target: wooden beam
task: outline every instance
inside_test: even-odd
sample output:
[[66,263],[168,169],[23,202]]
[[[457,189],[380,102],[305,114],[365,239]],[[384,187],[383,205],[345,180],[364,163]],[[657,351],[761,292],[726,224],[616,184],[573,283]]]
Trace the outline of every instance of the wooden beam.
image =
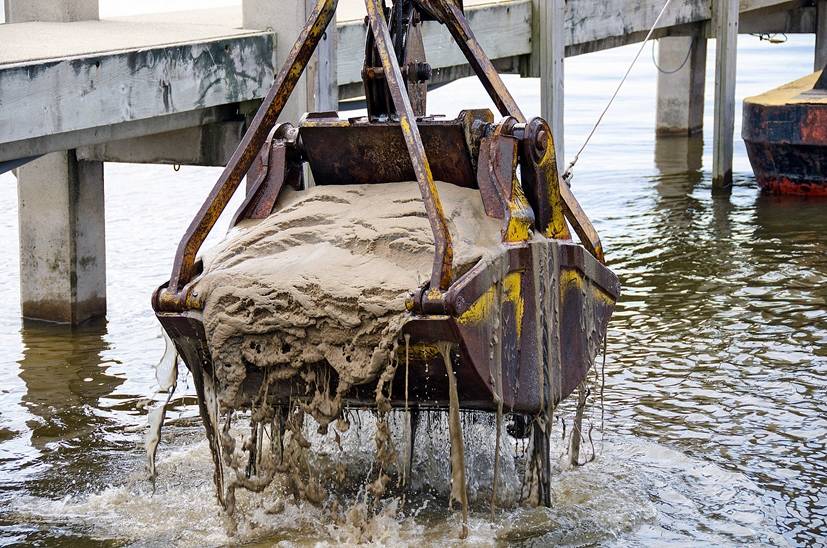
[[565,168],[564,139],[564,99],[565,95],[564,80],[565,36],[565,0],[548,0],[541,3],[538,15],[539,23],[539,34],[535,37],[540,44],[541,104],[541,115],[551,126],[558,163],[558,168],[562,174]]
[[713,155],[713,193],[731,193],[734,134],[737,42],[739,15],[737,0],[715,0],[715,18],[713,23],[716,33],[715,101],[714,106]]

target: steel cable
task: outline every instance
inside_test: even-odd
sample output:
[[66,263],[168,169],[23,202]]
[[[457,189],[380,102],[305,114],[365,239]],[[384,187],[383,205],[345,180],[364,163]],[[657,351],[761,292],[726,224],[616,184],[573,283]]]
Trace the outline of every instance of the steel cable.
[[664,5],[642,43],[635,56],[616,88],[610,99],[602,111],[596,122],[563,175],[563,179],[568,183],[571,177],[573,168],[579,159],[581,154],[589,143],[628,77],[639,58],[644,48],[650,39],[671,1],[667,0]]

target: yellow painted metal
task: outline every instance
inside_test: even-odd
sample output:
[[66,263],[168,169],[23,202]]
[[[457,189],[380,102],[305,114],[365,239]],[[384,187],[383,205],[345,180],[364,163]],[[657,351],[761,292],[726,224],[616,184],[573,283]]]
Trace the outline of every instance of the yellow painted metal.
[[523,276],[522,272],[512,272],[505,277],[503,281],[503,300],[514,303],[515,319],[518,343],[522,333],[522,327],[525,310],[525,302],[522,293],[522,280]]
[[533,216],[531,207],[524,193],[520,182],[515,178],[512,184],[512,197],[508,204],[508,220],[504,240],[507,243],[514,243],[525,242],[530,238],[533,221]]
[[554,144],[553,136],[550,131],[547,133],[548,145],[546,148],[545,153],[539,165],[547,175],[548,189],[548,200],[550,204],[551,212],[551,218],[545,232],[545,236],[554,239],[570,239],[571,235],[565,217],[565,205],[560,191],[561,180],[559,176],[555,145]]
[[496,288],[492,286],[481,296],[462,314],[457,318],[457,322],[461,325],[475,325],[486,321],[494,310]]
[[[571,288],[575,288],[582,291],[586,284],[586,276],[578,270],[568,269],[561,271],[560,276],[561,295],[564,297],[567,290]],[[612,296],[602,290],[595,284],[589,284],[592,293],[591,297],[613,306],[617,302]]]

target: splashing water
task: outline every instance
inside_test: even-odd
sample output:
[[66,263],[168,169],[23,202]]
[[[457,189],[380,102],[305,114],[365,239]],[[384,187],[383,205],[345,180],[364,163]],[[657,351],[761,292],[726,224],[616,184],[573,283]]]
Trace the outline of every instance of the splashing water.
[[154,482],[157,474],[156,465],[156,455],[167,408],[172,398],[177,386],[179,356],[176,348],[166,332],[162,330],[165,343],[165,351],[160,361],[155,368],[155,376],[158,383],[157,393],[166,393],[167,397],[164,401],[156,405],[148,414],[148,428],[145,438],[145,446],[148,462],[148,474],[150,481]]

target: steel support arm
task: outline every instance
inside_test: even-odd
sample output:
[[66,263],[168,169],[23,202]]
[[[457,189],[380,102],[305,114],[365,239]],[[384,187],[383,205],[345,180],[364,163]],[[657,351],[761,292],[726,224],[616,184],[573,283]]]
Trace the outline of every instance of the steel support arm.
[[[392,43],[388,27],[385,21],[381,0],[365,0],[370,27],[382,65],[386,80],[399,120],[401,128],[435,240],[435,255],[431,279],[431,290],[447,290],[452,280],[453,247],[450,234],[442,205],[425,152],[424,147],[397,58],[392,48]],[[434,301],[439,297],[434,295]]]
[[168,288],[159,295],[160,306],[180,307],[187,298],[184,288],[195,276],[195,259],[197,252],[240,184],[266,140],[328,27],[334,19],[338,0],[319,0],[312,12],[308,21],[290,52],[287,59],[235,152],[179,244]]

